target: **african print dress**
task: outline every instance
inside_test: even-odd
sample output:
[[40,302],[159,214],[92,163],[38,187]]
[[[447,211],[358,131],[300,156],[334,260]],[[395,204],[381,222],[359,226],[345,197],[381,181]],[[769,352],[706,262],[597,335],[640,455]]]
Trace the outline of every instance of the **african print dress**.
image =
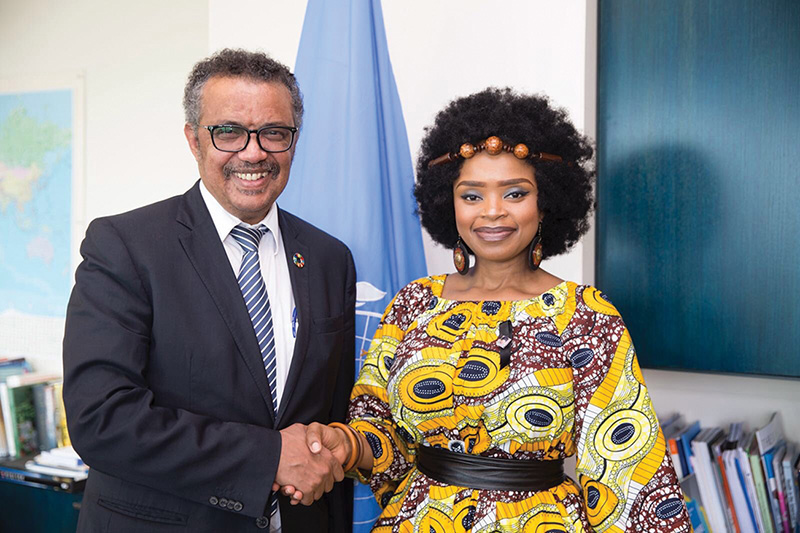
[[[420,279],[404,287],[386,310],[350,399],[349,423],[365,436],[375,456],[372,473],[361,481],[370,485],[383,511],[373,530],[379,532],[583,532],[587,531],[642,532],[692,531],[680,488],[627,331],[617,311],[597,289],[565,281],[539,297],[518,301],[453,301],[441,297],[445,275]],[[516,459],[559,459],[577,454],[577,483],[569,479],[552,489],[537,492],[484,490],[448,485],[430,479],[415,467],[416,450],[422,445],[443,447],[455,452]],[[499,323],[511,320],[513,342],[510,363],[502,368],[497,344]]]

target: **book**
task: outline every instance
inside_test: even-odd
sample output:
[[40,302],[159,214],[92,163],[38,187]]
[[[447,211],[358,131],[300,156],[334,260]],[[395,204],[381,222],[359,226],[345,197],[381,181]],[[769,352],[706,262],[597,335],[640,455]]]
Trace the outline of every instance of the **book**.
[[70,446],[71,443],[68,432],[66,414],[63,401],[63,385],[60,381],[53,384],[52,392],[55,411],[55,420],[57,421],[56,432],[57,443],[58,447],[63,447]]
[[776,486],[775,491],[777,495],[778,502],[785,533],[791,533],[794,528],[791,522],[786,497],[784,490],[785,485],[783,480],[782,463],[786,450],[786,446],[783,441],[772,451],[772,468]]
[[723,433],[721,437],[715,440],[712,446],[713,458],[713,471],[715,475],[717,486],[722,498],[722,503],[729,530],[738,533],[742,533],[735,510],[731,489],[728,480],[728,473],[723,458],[723,448],[728,448],[729,444],[728,436]]
[[744,474],[737,458],[737,453],[735,449],[723,450],[723,461],[726,466],[726,474],[733,504],[733,509],[736,515],[739,528],[742,533],[756,533],[758,530],[756,519],[746,493]]
[[661,428],[663,432],[667,432],[666,431],[672,424],[680,422],[682,423],[683,418],[680,413],[673,413],[665,417],[657,417]]
[[0,481],[14,483],[34,487],[58,491],[71,492],[69,493],[82,492],[85,486],[86,479],[77,479],[72,477],[58,476],[29,470],[25,467],[26,459],[9,460],[0,461]]
[[8,457],[9,453],[6,434],[5,429],[5,424],[1,407],[0,409],[0,458]]
[[[792,477],[797,484],[795,488],[797,489],[800,484],[800,455],[794,459],[792,467]],[[800,520],[798,520],[797,529],[799,533],[800,533]],[[800,491],[798,491],[798,500],[800,500]],[[798,509],[800,512],[800,505]]]
[[678,479],[682,479],[685,475],[681,463],[679,448],[677,437],[684,429],[684,424],[680,418],[667,425],[666,429],[662,428],[663,433],[672,461]]
[[6,378],[6,382],[9,388],[12,388],[25,386],[52,381],[57,381],[61,380],[61,376],[57,374],[40,372],[29,372],[27,373],[11,375]]
[[28,471],[52,475],[60,477],[71,478],[77,481],[85,479],[88,477],[88,468],[78,470],[68,468],[45,465],[40,464],[32,460],[25,461],[25,467]]
[[767,528],[764,523],[759,503],[752,466],[747,451],[748,447],[754,436],[753,431],[742,435],[738,442],[734,451],[736,467],[741,479],[742,484],[744,488],[749,510],[759,532],[766,532]]
[[13,422],[11,412],[11,402],[9,392],[9,390],[5,381],[0,381],[0,408],[2,415],[5,439],[5,454],[10,457],[15,457],[17,454],[16,442],[14,437],[13,426]]
[[7,394],[9,401],[9,431],[14,441],[14,453],[13,457],[20,456],[32,455],[38,452],[38,439],[35,424],[35,409],[33,399],[33,391],[30,385],[12,387],[6,384]]
[[790,522],[794,527],[793,531],[800,531],[800,492],[798,489],[798,479],[794,466],[800,459],[800,452],[795,444],[791,443],[787,445],[785,454],[781,464],[787,504],[789,511]]
[[681,459],[682,472],[684,476],[688,475],[694,472],[693,466],[690,460],[692,455],[691,444],[692,440],[700,433],[701,429],[699,421],[695,421],[684,429],[676,438],[676,442],[679,447],[679,452]]
[[762,466],[761,455],[755,433],[754,432],[750,439],[746,444],[745,450],[751,465],[751,470],[756,491],[759,509],[765,533],[776,533],[768,493],[768,488],[766,482],[766,476]]
[[779,489],[778,480],[773,463],[774,454],[784,442],[783,428],[780,413],[776,412],[771,415],[769,422],[755,432],[765,476],[767,488],[767,496],[769,501],[774,526],[776,533],[790,533],[790,526],[788,519],[788,511],[785,507],[785,500],[781,506],[782,498],[782,489]]
[[44,451],[58,447],[57,436],[57,428],[56,413],[53,398],[53,383],[38,383],[33,386],[34,405],[36,410],[36,426],[38,437],[39,449]]
[[695,533],[711,533],[702,509],[697,502],[698,501],[687,498],[685,502],[692,527]]
[[737,447],[740,440],[743,436],[743,425],[740,421],[730,425],[728,436],[721,448],[721,460],[723,464],[733,512],[739,529],[742,533],[757,533],[756,521],[747,498],[743,471],[737,460]]
[[0,360],[0,381],[5,381],[9,376],[14,375],[31,372],[31,365],[23,358],[4,358]]
[[[13,455],[17,452],[12,443],[13,435],[10,430],[10,421],[6,419],[10,418],[8,391],[4,389],[0,391],[0,457],[4,457]],[[24,358],[0,358],[0,385],[3,385],[9,377],[32,371],[29,364]]]
[[83,469],[87,466],[71,446],[69,447],[57,448],[47,451],[43,451],[33,459],[35,462],[42,465],[75,469]]
[[776,447],[784,438],[782,420],[779,412],[774,412],[771,416],[769,422],[763,427],[755,431],[755,433],[759,449],[762,454]]
[[708,521],[707,514],[702,504],[701,496],[699,490],[696,474],[692,473],[681,479],[680,484],[683,492],[688,513],[695,533],[710,533],[711,529]]
[[712,531],[730,531],[721,493],[713,470],[715,463],[711,446],[723,435],[720,427],[704,428],[691,442],[692,454],[690,461],[695,474],[704,509],[707,513],[708,521]]

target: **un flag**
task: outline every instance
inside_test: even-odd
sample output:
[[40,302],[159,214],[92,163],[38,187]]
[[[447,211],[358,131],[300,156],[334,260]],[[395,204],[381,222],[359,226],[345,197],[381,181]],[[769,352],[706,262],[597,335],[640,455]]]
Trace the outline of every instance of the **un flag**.
[[[352,0],[348,2],[329,0],[309,0],[294,73],[304,94],[305,116],[288,186],[278,201],[281,207],[295,213],[346,243],[353,253],[357,271],[356,347],[355,362],[358,370],[384,309],[402,286],[426,273],[421,231],[413,199],[413,169],[402,111],[389,57],[380,2],[376,0]],[[368,532],[380,511],[368,487],[357,484],[355,493],[354,532]]]

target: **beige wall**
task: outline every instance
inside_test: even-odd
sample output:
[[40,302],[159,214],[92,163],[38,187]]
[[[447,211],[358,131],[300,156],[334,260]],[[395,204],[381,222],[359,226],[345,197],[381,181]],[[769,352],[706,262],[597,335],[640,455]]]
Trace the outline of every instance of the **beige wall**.
[[[191,65],[205,54],[225,45],[261,48],[292,67],[298,44],[306,2],[270,0],[142,1],[130,3],[77,0],[69,3],[41,0],[0,3],[0,78],[83,75],[85,80],[85,220],[126,210],[184,191],[196,180],[196,168],[183,138],[181,102],[183,83]],[[383,0],[386,31],[413,154],[416,150],[424,127],[450,98],[493,85],[510,85],[524,91],[545,92],[568,111],[578,127],[593,135],[595,33],[591,30],[596,10],[596,0],[544,0],[432,2],[428,0]],[[791,380],[644,370],[658,412],[680,411],[707,424],[723,424],[744,418],[751,426],[764,423],[772,409],[782,410],[787,432],[800,441],[800,380]],[[568,255],[548,262],[545,267],[558,275],[581,282],[593,283],[593,238],[590,234]],[[38,368],[60,370],[60,332],[45,338],[47,349],[31,357]],[[430,272],[451,271],[449,253],[427,243],[426,252]],[[3,332],[31,324],[0,324],[0,353],[23,353],[2,336]]]

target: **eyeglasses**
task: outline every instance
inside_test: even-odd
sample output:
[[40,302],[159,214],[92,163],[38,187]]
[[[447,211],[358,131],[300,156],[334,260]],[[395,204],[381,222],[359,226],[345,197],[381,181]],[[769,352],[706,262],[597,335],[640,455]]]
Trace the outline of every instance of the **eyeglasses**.
[[212,143],[216,149],[225,152],[239,152],[245,150],[249,143],[252,134],[256,134],[257,143],[263,151],[273,153],[284,152],[290,149],[293,143],[297,128],[288,126],[266,126],[256,130],[249,130],[243,127],[234,125],[213,125],[209,126],[202,126],[210,132]]

